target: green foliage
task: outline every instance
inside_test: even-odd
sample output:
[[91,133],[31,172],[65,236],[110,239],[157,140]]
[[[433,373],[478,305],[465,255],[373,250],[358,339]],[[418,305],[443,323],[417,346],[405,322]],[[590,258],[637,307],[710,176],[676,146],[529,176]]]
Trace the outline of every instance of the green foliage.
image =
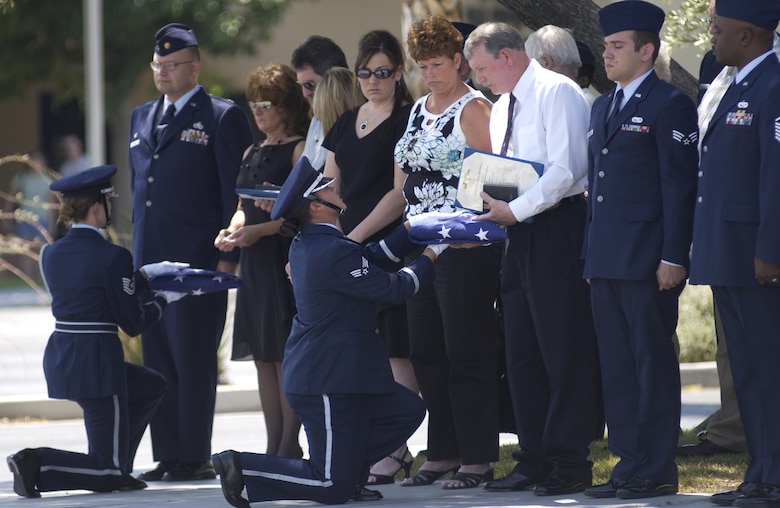
[[[213,54],[254,53],[257,42],[268,39],[270,29],[279,19],[289,0],[113,0],[103,2],[103,17],[106,109],[107,117],[111,116],[133,88],[140,73],[152,58],[155,32],[168,22],[180,22],[193,26],[201,47]],[[56,99],[62,101],[74,98],[84,99],[84,43],[83,0],[42,1],[38,0],[0,0],[0,46],[6,49],[0,53],[0,97],[16,96],[32,85],[51,85]]]
[[714,361],[716,349],[712,296],[709,286],[687,286],[680,297],[679,306],[679,317],[677,331],[680,347],[680,363],[691,362]]
[[684,0],[679,8],[668,12],[665,21],[666,30],[663,41],[672,48],[687,44],[693,44],[698,47],[704,47],[710,41],[709,28],[707,21],[709,0]]

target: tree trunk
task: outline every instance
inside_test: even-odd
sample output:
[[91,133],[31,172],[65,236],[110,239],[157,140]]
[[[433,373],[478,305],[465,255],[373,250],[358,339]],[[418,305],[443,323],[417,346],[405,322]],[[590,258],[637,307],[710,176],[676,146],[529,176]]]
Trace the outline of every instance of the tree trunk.
[[[598,20],[598,13],[599,7],[591,0],[498,0],[498,2],[515,13],[530,29],[535,30],[545,25],[550,24],[571,29],[575,38],[587,44],[591,49],[596,60],[596,67],[592,85],[597,90],[602,93],[610,89],[615,85],[607,78],[600,53],[603,47],[603,37]],[[697,79],[675,61],[671,60],[671,82],[695,100],[697,99],[698,85]]]

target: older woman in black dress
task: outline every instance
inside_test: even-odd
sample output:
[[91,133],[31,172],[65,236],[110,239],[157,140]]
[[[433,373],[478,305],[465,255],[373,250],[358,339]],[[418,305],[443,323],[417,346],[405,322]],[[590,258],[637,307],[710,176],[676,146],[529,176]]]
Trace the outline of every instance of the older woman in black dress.
[[[295,311],[292,289],[285,272],[289,241],[278,234],[280,222],[271,220],[268,212],[256,207],[252,199],[242,199],[228,229],[220,231],[214,245],[224,252],[241,247],[239,268],[243,283],[237,293],[233,337],[232,360],[254,360],[257,370],[260,395],[268,436],[266,454],[300,458],[302,453],[298,440],[300,424],[291,409],[282,389],[281,364],[284,347]],[[282,185],[302,153],[310,115],[310,106],[301,93],[294,71],[286,65],[274,64],[254,70],[248,77],[246,93],[257,126],[266,138],[247,148],[236,184],[237,188],[254,188],[259,184]]]

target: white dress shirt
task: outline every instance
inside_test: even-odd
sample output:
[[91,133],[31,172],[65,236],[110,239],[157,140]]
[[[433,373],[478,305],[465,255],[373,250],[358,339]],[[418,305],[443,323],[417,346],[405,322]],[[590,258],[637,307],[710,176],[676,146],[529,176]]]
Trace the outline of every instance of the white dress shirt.
[[[523,221],[555,205],[563,198],[583,193],[587,187],[587,134],[590,112],[590,108],[578,86],[569,78],[544,68],[533,59],[511,92],[516,98],[513,125],[507,156],[542,163],[545,169],[538,182],[526,192],[508,204],[518,221]],[[491,110],[490,133],[493,153],[500,153],[507,125],[509,94],[502,94]]]

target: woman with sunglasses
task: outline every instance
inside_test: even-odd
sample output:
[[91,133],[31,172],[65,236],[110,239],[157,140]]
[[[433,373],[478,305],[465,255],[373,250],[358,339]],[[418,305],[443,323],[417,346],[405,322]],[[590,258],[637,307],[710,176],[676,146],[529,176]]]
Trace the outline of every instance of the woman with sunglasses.
[[[227,252],[240,247],[239,271],[244,285],[237,291],[231,360],[253,360],[257,370],[260,397],[267,430],[267,454],[301,458],[302,452],[298,440],[300,424],[290,408],[282,388],[281,373],[282,356],[295,311],[292,289],[285,272],[289,241],[278,234],[281,221],[271,221],[269,213],[256,207],[252,199],[241,199],[229,227],[220,232],[214,242],[217,249]],[[255,69],[248,77],[246,94],[257,127],[266,138],[246,149],[235,187],[253,189],[259,184],[283,185],[302,152],[310,117],[310,107],[297,83],[294,71],[286,65],[274,64]]]
[[[361,243],[377,241],[387,235],[400,224],[404,204],[400,189],[394,180],[395,170],[393,151],[396,143],[405,130],[412,99],[404,80],[404,56],[401,44],[390,32],[377,30],[366,34],[360,39],[355,66],[355,72],[360,89],[367,100],[364,104],[342,115],[325,138],[322,146],[328,150],[324,172],[326,176],[336,178],[335,183],[342,197],[350,205],[341,218],[341,224],[348,237]],[[387,350],[395,381],[416,393],[419,391],[409,357],[410,349],[405,302],[397,305],[377,305],[377,328]],[[372,467],[368,484],[393,483],[395,474],[403,469],[407,478],[414,458],[405,444]]]

